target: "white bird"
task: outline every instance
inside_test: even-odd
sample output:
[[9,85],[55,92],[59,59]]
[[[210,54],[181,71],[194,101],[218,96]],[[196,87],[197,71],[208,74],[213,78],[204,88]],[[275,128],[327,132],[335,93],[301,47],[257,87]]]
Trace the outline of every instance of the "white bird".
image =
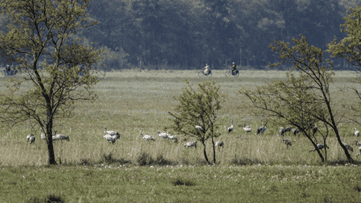
[[42,140],[46,140],[45,134],[43,133],[42,132],[40,136]]
[[203,128],[201,126],[197,125],[196,124],[195,128],[200,131],[203,132]]
[[28,136],[27,134],[27,140],[30,141],[30,145],[31,144],[35,142],[35,136],[33,134],[29,134]]
[[183,146],[188,148],[189,147],[193,147],[197,148],[197,142],[195,141],[191,142],[188,142],[184,144],[185,145]]
[[108,134],[103,136],[108,142],[109,140],[109,142],[114,144],[117,139],[121,137],[116,134],[110,135],[112,134]]
[[355,135],[357,137],[361,136],[360,135],[360,132],[356,130],[358,129],[354,128],[355,130],[354,136]]
[[161,133],[158,129],[158,133],[159,137],[161,137],[165,139],[167,139],[169,135],[166,131],[166,133]]
[[266,124],[268,123],[265,123],[265,124],[257,129],[257,135],[262,134],[264,133],[266,129]]
[[246,125],[247,124],[244,124],[243,129],[246,133],[251,132],[251,127]]
[[173,135],[168,135],[168,138],[175,142],[179,141],[178,140],[177,136]]
[[215,144],[216,148],[218,145],[218,147],[222,147],[223,149],[224,145],[224,142],[222,141],[217,141]]
[[346,148],[347,149],[351,151],[352,152],[353,152],[353,148],[349,145],[345,143],[342,142],[342,143]]
[[[322,144],[317,144],[317,148],[320,150],[324,148],[324,145]],[[316,149],[312,149],[308,152],[316,151]],[[326,146],[328,149],[330,148],[326,145]]]
[[355,141],[355,145],[357,146],[361,146],[361,143],[356,140]]
[[55,135],[51,138],[53,138],[53,140],[65,140],[70,141],[69,136],[61,134],[56,134],[57,131],[55,129],[54,133],[55,131]]
[[104,134],[115,135],[113,134],[118,135],[119,135],[119,133],[115,131],[107,131],[107,129],[108,128],[104,127],[105,131],[104,130]]
[[231,125],[232,126],[228,127],[227,132],[228,130],[228,133],[232,132],[234,128],[233,127],[233,120],[231,120]]
[[142,135],[144,140],[149,140],[147,141],[151,140],[153,141],[157,140],[153,137],[149,135],[143,135],[141,132],[141,137]]

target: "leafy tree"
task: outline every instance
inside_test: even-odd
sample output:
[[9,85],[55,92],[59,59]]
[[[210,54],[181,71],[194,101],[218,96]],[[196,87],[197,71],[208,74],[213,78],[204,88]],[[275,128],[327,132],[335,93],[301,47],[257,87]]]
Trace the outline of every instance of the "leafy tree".
[[[187,86],[183,89],[183,93],[176,99],[181,103],[176,107],[174,113],[168,112],[174,118],[172,124],[170,128],[179,133],[192,137],[196,137],[198,141],[200,141],[204,147],[204,156],[207,162],[210,164],[210,160],[209,162],[206,151],[206,145],[205,141],[211,138],[213,150],[213,162],[216,163],[216,154],[214,138],[220,136],[220,133],[215,133],[216,127],[217,116],[217,112],[221,109],[222,97],[219,92],[220,86],[216,87],[214,81],[206,81],[199,84],[196,92],[190,85],[188,80],[186,80]],[[200,126],[202,129],[196,129],[196,126]]]
[[[326,61],[329,67],[321,66],[324,52],[319,48],[308,45],[306,37],[300,34],[300,39],[294,39],[292,40],[296,45],[289,49],[289,44],[282,41],[277,41],[269,46],[275,53],[279,55],[281,62],[274,64],[270,63],[270,67],[275,67],[284,63],[293,64],[292,70],[298,70],[299,76],[295,77],[293,73],[287,75],[289,80],[283,81],[276,81],[266,86],[259,87],[254,91],[241,88],[240,93],[245,95],[251,100],[252,104],[258,114],[262,113],[277,118],[281,118],[284,123],[292,125],[300,129],[302,132],[310,141],[317,150],[322,161],[324,161],[323,156],[317,148],[317,138],[311,133],[313,127],[316,122],[320,121],[330,127],[333,131],[348,160],[353,161],[346,148],[342,143],[337,125],[344,116],[334,111],[331,94],[329,88],[334,74],[332,64],[327,58]],[[325,144],[328,133],[327,127],[327,134],[323,136]],[[336,119],[335,115],[339,115]]]
[[[336,36],[331,43],[327,44],[328,48],[327,52],[330,52],[332,57],[346,59],[348,63],[352,64],[353,68],[359,73],[361,73],[361,54],[360,56],[361,48],[361,6],[356,5],[356,9],[352,8],[347,12],[348,16],[341,18],[346,22],[339,27],[345,27],[339,31],[346,32],[347,36],[343,38],[339,43]],[[361,94],[356,88],[350,87],[350,89],[354,91],[357,96],[359,100],[358,106],[349,105],[351,106],[345,106],[349,111],[349,119],[356,123],[361,124],[358,118],[361,113]],[[361,83],[361,76],[358,77],[352,80],[355,83]]]
[[61,117],[71,117],[74,101],[81,100],[92,100],[97,97],[91,89],[99,80],[97,76],[90,73],[101,56],[101,51],[77,43],[83,39],[76,37],[81,30],[95,24],[86,12],[90,0],[59,0],[55,1],[49,0],[34,0],[30,1],[14,0],[0,0],[0,15],[8,16],[8,20],[2,22],[3,30],[0,34],[0,46],[3,63],[13,63],[17,65],[16,69],[21,73],[21,77],[9,79],[7,86],[10,92],[1,94],[0,101],[0,119],[4,122],[13,125],[30,119],[35,120],[45,134],[48,148],[49,164],[56,164],[52,140],[54,121]]

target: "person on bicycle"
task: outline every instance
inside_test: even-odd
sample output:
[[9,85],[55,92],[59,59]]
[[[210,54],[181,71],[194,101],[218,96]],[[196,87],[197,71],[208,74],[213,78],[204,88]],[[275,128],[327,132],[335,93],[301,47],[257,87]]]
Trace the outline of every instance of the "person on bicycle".
[[233,64],[231,68],[232,74],[233,76],[236,72],[237,68],[236,69],[236,65],[233,61]]
[[204,66],[205,71],[204,69],[204,74],[207,75],[211,73],[209,72],[211,72],[209,67],[207,63],[205,67]]

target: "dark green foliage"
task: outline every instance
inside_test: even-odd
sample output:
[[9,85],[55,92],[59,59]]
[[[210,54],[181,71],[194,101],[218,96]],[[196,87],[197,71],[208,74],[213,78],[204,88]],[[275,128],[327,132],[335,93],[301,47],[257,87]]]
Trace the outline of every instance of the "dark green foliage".
[[185,81],[187,85],[183,90],[182,94],[175,98],[180,104],[176,106],[174,112],[167,112],[173,117],[172,124],[168,127],[178,133],[183,134],[188,137],[195,137],[203,146],[204,157],[208,164],[210,164],[206,151],[206,146],[205,141],[211,138],[213,153],[213,163],[216,163],[216,155],[214,138],[219,137],[222,133],[217,132],[215,127],[220,109],[222,108],[221,105],[224,101],[224,95],[221,95],[220,90],[220,85],[216,86],[214,81],[204,81],[203,83],[199,83],[196,90],[193,89],[188,80]]
[[[107,47],[115,53],[122,53],[121,48],[127,55],[126,60],[134,67],[153,69],[187,69],[200,68],[207,63],[214,69],[222,69],[228,67],[233,61],[242,67],[247,66],[265,70],[268,63],[278,61],[266,47],[275,40],[291,41],[292,37],[302,34],[307,35],[313,45],[324,48],[332,39],[334,35],[341,37],[343,33],[339,33],[339,26],[342,22],[342,17],[350,4],[340,0],[299,1],[295,0],[256,0],[251,2],[235,0],[201,0],[197,1],[189,0],[180,1],[164,0],[141,0],[127,1],[95,0],[90,3],[92,14],[100,23],[89,32],[85,32],[89,41],[95,41],[99,47]],[[114,62],[112,69],[124,68]],[[346,68],[340,65],[340,69]]]

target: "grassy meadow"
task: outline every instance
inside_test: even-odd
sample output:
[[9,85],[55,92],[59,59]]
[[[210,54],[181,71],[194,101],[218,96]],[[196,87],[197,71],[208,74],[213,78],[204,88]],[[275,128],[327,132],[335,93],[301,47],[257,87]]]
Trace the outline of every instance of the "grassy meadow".
[[[322,166],[316,152],[308,153],[313,148],[307,138],[286,134],[286,139],[292,140],[292,146],[287,148],[279,134],[279,126],[269,123],[263,136],[255,135],[256,129],[263,124],[265,118],[252,117],[249,109],[240,109],[240,103],[249,101],[238,93],[241,86],[252,87],[263,84],[274,79],[285,78],[285,71],[240,71],[240,77],[226,78],[222,70],[213,70],[213,77],[197,77],[196,70],[190,71],[147,71],[126,70],[119,72],[108,72],[95,88],[99,98],[93,102],[77,102],[73,118],[56,120],[54,128],[58,133],[69,135],[71,142],[61,141],[54,142],[55,157],[60,166],[47,166],[48,155],[46,143],[40,139],[40,129],[32,129],[29,122],[13,128],[0,129],[0,180],[4,183],[0,191],[0,202],[36,201],[50,194],[59,194],[68,202],[116,202],[120,198],[125,202],[236,202],[243,198],[242,202],[284,201],[299,202],[352,202],[361,200],[360,167],[356,165],[346,165],[342,164],[345,157],[334,136],[328,137],[328,158],[330,165]],[[197,83],[206,80],[214,80],[221,85],[221,93],[227,96],[219,115],[218,130],[222,135],[215,140],[222,140],[225,144],[224,148],[217,150],[217,166],[206,166],[203,154],[203,146],[199,143],[197,149],[184,147],[185,137],[178,135],[179,143],[158,138],[157,131],[169,125],[172,119],[167,111],[172,111],[178,103],[172,97],[179,95],[185,86],[185,78],[196,88]],[[352,71],[338,71],[331,89],[337,115],[344,113],[340,104],[351,103],[356,99],[352,92],[341,92],[336,88],[353,85],[348,81],[356,75]],[[353,159],[359,148],[355,144],[354,127],[361,131],[359,126],[342,123],[340,127],[344,142],[354,146]],[[103,137],[104,125],[109,130],[117,130],[122,137],[114,144],[108,143]],[[31,133],[36,136],[35,144],[29,145],[26,141],[26,135]],[[157,138],[153,143],[142,139],[140,132]],[[252,132],[247,135],[239,125],[247,124],[252,127]],[[233,132],[227,134],[224,128],[229,126],[232,119],[235,127]],[[212,160],[213,154],[208,140],[207,145],[208,157]],[[0,88],[4,88],[4,78],[0,78]],[[186,141],[195,141],[193,137]],[[340,201],[347,197],[346,201]]]

